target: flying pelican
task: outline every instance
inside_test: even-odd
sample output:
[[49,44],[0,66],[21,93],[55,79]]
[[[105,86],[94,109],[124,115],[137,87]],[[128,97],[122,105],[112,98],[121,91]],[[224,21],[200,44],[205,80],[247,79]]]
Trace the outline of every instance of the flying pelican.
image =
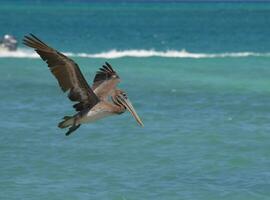
[[[65,135],[69,135],[80,127],[81,124],[92,122],[102,118],[116,114],[121,114],[128,110],[142,127],[143,126],[142,122],[128,98],[125,92],[115,87],[120,81],[119,75],[115,72],[110,64],[106,62],[100,70],[96,74],[94,79],[92,89],[88,84],[80,70],[78,65],[71,59],[54,49],[50,47],[32,34],[29,36],[25,36],[23,42],[26,45],[33,48],[46,63],[57,80],[59,85],[64,92],[68,92],[68,98],[72,101],[78,102],[73,105],[77,113],[72,116],[64,116],[63,121],[58,124],[58,128],[69,128]],[[111,102],[109,98],[109,97],[111,97]]]

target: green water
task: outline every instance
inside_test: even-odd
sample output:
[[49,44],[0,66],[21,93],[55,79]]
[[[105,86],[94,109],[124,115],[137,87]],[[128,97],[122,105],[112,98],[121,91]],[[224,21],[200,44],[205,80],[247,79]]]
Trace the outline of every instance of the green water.
[[[2,77],[0,86],[2,91],[1,118],[1,190],[1,199],[16,199],[20,197],[27,199],[199,199],[267,199],[269,195],[269,148],[270,92],[268,87],[270,71],[268,65],[269,59],[248,58],[224,59],[183,59],[149,58],[142,59],[130,58],[115,59],[111,61],[122,78],[121,88],[125,88],[145,124],[145,128],[140,128],[129,114],[109,118],[90,125],[83,126],[71,137],[64,136],[64,132],[55,127],[62,116],[72,113],[71,104],[62,93],[42,61],[34,59],[7,59],[0,60]],[[90,83],[97,65],[102,64],[103,59],[76,59]]]

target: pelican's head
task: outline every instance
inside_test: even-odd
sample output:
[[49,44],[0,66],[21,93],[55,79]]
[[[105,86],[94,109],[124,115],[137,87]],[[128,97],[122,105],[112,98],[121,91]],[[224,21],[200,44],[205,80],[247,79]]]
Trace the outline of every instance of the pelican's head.
[[112,96],[112,99],[115,104],[123,107],[129,111],[136,120],[137,121],[139,125],[144,126],[141,120],[137,114],[132,104],[128,98],[127,94],[123,91],[118,89],[116,90],[115,90]]

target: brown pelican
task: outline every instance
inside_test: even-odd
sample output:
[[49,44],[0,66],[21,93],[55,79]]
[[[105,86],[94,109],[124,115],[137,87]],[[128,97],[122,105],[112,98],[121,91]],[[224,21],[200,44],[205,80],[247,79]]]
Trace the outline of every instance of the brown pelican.
[[[67,135],[71,134],[74,131],[79,128],[81,124],[92,122],[105,117],[115,114],[121,114],[128,110],[134,117],[139,124],[143,126],[142,122],[124,91],[116,88],[117,85],[120,81],[119,75],[115,72],[110,64],[106,62],[100,70],[96,73],[92,87],[91,89],[80,70],[78,65],[71,59],[54,49],[50,47],[32,34],[29,36],[25,36],[23,42],[26,45],[33,48],[48,65],[51,71],[58,81],[59,85],[64,92],[68,91],[68,98],[72,101],[78,102],[73,106],[77,112],[74,116],[65,116],[63,121],[58,124],[59,128],[69,128]],[[109,97],[111,97],[111,102],[109,98]]]

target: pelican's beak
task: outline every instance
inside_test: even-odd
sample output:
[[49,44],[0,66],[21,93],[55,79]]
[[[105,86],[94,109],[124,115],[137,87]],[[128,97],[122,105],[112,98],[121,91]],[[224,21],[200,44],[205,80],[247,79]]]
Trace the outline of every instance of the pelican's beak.
[[139,125],[141,125],[143,127],[144,125],[140,118],[136,112],[133,106],[132,105],[132,104],[128,99],[121,96],[120,97],[119,99],[121,100],[122,104],[126,105],[125,106],[133,116],[135,118]]

